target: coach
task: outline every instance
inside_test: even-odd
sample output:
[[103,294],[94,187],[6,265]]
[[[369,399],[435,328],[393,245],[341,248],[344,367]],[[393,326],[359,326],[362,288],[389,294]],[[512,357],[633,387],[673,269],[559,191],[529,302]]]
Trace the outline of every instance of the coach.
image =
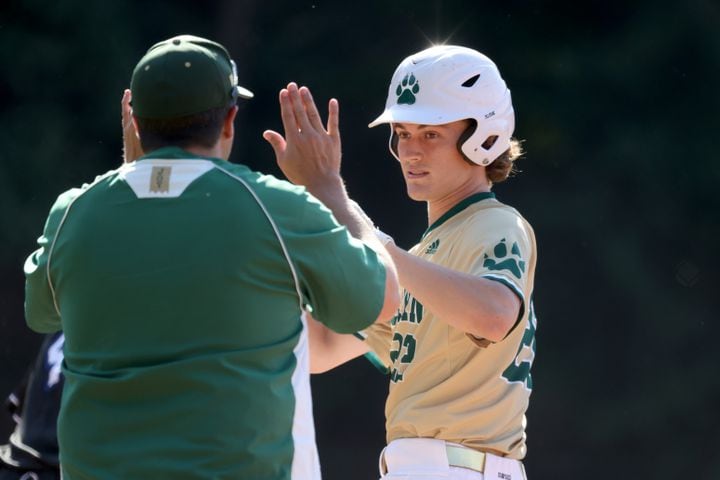
[[253,93],[237,85],[236,67],[224,47],[207,39],[183,35],[155,44],[138,63],[122,102],[126,124],[126,163],[85,185],[61,194],[51,209],[38,247],[26,260],[26,320],[38,332],[64,331],[66,337],[64,371],[66,381],[57,428],[63,478],[130,479],[320,479],[314,435],[308,368],[306,311],[337,332],[354,332],[393,315],[398,303],[397,275],[385,250],[362,220],[355,217],[341,181],[322,203],[303,189],[229,161],[238,98],[249,99]]

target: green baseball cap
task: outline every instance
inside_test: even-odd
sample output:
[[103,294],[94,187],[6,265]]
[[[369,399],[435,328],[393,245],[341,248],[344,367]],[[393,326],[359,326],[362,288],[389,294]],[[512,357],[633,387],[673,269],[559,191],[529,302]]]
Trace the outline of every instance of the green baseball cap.
[[238,85],[236,65],[225,48],[218,43],[204,38],[188,35],[181,35],[160,42],[152,46],[138,63],[133,72],[131,84],[133,115],[142,118],[170,118],[190,115],[233,104],[238,97],[248,99],[254,96],[252,92]]

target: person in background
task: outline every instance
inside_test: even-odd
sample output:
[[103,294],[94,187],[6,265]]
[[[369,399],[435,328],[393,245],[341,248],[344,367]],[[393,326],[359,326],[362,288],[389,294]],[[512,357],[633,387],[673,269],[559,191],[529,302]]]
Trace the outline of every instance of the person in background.
[[16,425],[5,445],[0,445],[0,480],[60,480],[60,473],[56,426],[64,380],[61,369],[63,358],[64,335],[61,331],[45,336],[35,359],[20,383],[8,397],[6,405]]

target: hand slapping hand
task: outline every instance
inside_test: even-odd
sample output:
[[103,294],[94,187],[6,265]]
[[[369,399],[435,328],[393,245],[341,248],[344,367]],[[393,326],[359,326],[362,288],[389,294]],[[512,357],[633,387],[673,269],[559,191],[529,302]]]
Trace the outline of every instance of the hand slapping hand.
[[327,128],[323,125],[320,116],[309,89],[304,86],[299,88],[295,83],[291,83],[279,92],[281,115],[285,136],[271,130],[264,131],[263,136],[271,145],[275,153],[278,165],[289,180],[296,184],[306,186],[310,192],[320,196],[327,191],[343,186],[340,174],[341,152],[341,143],[339,131],[339,107],[337,99],[330,99],[328,106],[328,115]]

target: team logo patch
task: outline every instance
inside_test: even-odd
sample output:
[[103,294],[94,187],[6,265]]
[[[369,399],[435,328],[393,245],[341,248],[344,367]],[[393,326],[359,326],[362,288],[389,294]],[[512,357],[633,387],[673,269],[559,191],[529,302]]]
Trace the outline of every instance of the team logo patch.
[[440,241],[440,239],[437,239],[430,244],[425,251],[426,254],[432,254],[436,253],[439,247]]
[[420,90],[419,83],[414,75],[411,72],[408,76],[407,74],[398,85],[396,89],[396,94],[398,97],[397,104],[402,104],[411,105],[415,103],[416,99],[416,95]]
[[152,169],[150,179],[150,192],[159,193],[165,193],[169,192],[169,183],[172,167],[162,167],[154,166]]
[[495,258],[490,257],[487,253],[484,256],[483,266],[493,271],[506,270],[510,271],[516,278],[520,279],[526,268],[526,262],[521,257],[521,253],[519,248],[517,242],[513,242],[508,255],[508,248],[506,240],[504,238],[494,247],[492,252]]

